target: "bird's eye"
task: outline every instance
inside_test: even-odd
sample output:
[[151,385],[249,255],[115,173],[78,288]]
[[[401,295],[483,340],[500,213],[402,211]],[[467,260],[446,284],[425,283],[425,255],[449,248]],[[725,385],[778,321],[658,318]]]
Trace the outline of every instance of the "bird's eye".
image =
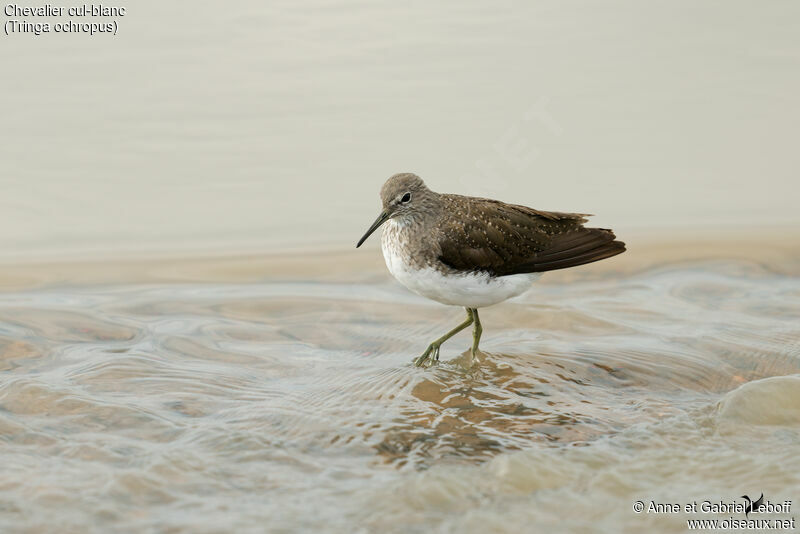
[[402,203],[406,203],[410,201],[411,197],[411,194],[408,192],[406,192],[403,196],[401,200]]

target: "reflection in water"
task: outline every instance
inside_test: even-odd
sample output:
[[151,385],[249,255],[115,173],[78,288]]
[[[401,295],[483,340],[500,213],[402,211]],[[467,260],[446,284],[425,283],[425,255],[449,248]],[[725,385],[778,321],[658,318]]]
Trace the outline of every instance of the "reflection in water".
[[[607,277],[536,287],[527,298],[486,310],[484,352],[478,365],[469,360],[467,334],[445,344],[440,366],[417,370],[410,362],[431,338],[456,317],[448,309],[414,297],[392,283],[358,284],[307,282],[118,285],[12,291],[0,295],[0,445],[5,463],[0,499],[6,530],[36,529],[57,517],[75,531],[92,524],[135,532],[171,524],[178,530],[249,528],[267,522],[272,529],[349,530],[354,523],[375,530],[482,530],[567,522],[575,529],[614,525],[670,529],[671,522],[651,523],[628,513],[632,498],[656,494],[665,479],[677,493],[674,498],[739,497],[757,470],[759,483],[783,500],[799,482],[800,425],[797,380],[766,381],[765,377],[800,374],[800,281],[744,263],[712,262],[654,270],[622,278]],[[587,492],[606,512],[584,503]],[[307,502],[315,502],[315,514],[307,514]]]
[[[399,466],[410,462],[419,467],[427,466],[444,457],[489,458],[500,452],[525,448],[535,442],[580,442],[611,431],[613,426],[594,415],[591,392],[584,392],[574,386],[589,386],[590,382],[581,380],[575,370],[567,370],[559,363],[551,364],[555,369],[543,374],[539,365],[516,362],[519,355],[483,353],[479,363],[472,364],[470,354],[467,350],[454,364],[443,364],[416,383],[411,391],[412,399],[419,401],[404,409],[396,427],[389,430],[378,448],[380,453]],[[563,394],[564,390],[574,390],[575,398]],[[570,382],[568,386],[562,388],[558,382]]]

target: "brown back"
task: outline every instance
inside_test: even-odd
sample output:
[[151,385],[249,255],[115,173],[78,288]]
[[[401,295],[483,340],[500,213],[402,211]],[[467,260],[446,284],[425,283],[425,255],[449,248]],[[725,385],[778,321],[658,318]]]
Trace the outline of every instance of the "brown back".
[[583,227],[589,215],[541,211],[523,206],[506,204],[495,200],[444,194],[439,196],[443,203],[444,212],[439,224],[438,242],[441,249],[439,260],[452,268],[465,271],[483,271],[496,276],[547,271],[585,264],[611,257],[625,251],[625,243],[616,240],[613,230]]

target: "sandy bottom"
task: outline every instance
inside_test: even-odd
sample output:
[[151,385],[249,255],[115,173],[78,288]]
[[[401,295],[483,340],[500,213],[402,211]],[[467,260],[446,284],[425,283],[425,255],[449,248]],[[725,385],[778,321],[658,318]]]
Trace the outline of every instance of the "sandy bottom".
[[[462,312],[411,295],[387,276],[376,251],[286,256],[39,264],[0,267],[0,451],[4,463],[0,483],[0,530],[8,532],[132,532],[526,532],[535,529],[620,532],[687,531],[687,519],[746,519],[743,512],[703,513],[701,502],[743,503],[744,494],[774,503],[795,500],[789,512],[750,514],[749,519],[792,519],[800,505],[800,250],[784,245],[733,243],[716,247],[700,243],[693,246],[653,245],[604,264],[546,276],[524,297],[484,310],[481,362],[470,361],[467,332],[444,344],[440,366],[418,370],[410,362],[433,339],[462,320]],[[634,513],[635,501],[698,505],[697,513]]]

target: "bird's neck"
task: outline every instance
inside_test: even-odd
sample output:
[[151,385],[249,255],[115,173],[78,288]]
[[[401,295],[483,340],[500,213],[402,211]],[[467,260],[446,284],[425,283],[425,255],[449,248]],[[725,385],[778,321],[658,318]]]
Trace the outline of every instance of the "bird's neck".
[[410,229],[420,226],[432,226],[436,224],[437,219],[441,214],[444,208],[442,201],[441,195],[427,190],[425,194],[415,198],[416,205],[414,210],[394,219],[399,228]]

